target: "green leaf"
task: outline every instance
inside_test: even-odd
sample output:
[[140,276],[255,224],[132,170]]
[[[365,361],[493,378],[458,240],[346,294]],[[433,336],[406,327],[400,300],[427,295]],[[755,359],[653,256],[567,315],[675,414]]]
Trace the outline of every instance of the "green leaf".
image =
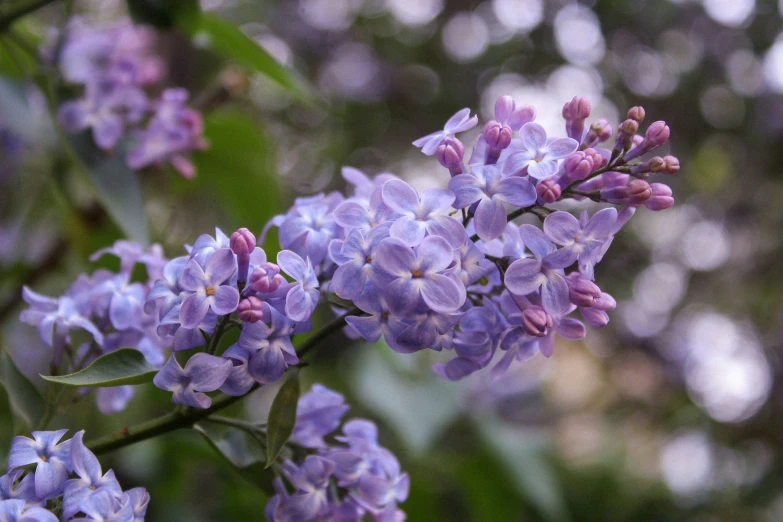
[[29,428],[34,429],[44,413],[45,406],[43,398],[37,389],[18,369],[5,349],[0,349],[0,378],[7,393],[12,410],[16,416],[24,420]]
[[176,180],[176,186],[184,191],[198,191],[214,194],[217,210],[231,218],[233,228],[243,226],[255,231],[261,230],[268,220],[281,211],[281,199],[276,184],[274,150],[256,119],[235,109],[215,111],[207,116],[205,122],[205,137],[210,144],[208,150],[195,154],[193,160],[198,174],[193,180]]
[[300,394],[300,389],[298,372],[293,370],[292,374],[279,390],[272,404],[267,423],[267,462],[266,467],[270,466],[275,460],[283,447],[292,434],[295,426],[297,406]]
[[77,372],[61,376],[41,376],[48,381],[71,386],[84,387],[110,387],[139,384],[150,382],[159,370],[147,362],[141,352],[135,349],[123,348],[102,356],[97,359],[89,366]]
[[90,134],[84,133],[80,135],[69,136],[69,140],[79,161],[92,184],[100,201],[107,212],[128,237],[144,245],[149,244],[149,233],[144,208],[144,203],[141,187],[136,172],[128,167],[125,162],[126,147],[120,144],[111,152],[102,151],[94,143]]
[[193,426],[195,430],[200,433],[206,442],[241,476],[264,491],[272,492],[272,474],[265,470],[265,457],[260,438],[251,437],[247,432],[234,428],[227,428],[208,422],[201,422]]
[[289,93],[308,103],[313,104],[319,100],[314,91],[299,74],[276,61],[274,57],[256,42],[231,23],[212,13],[201,13],[200,16],[183,16],[177,21],[177,25],[199,43],[204,42],[216,52],[228,60],[260,73],[266,76],[281,86]]
[[4,461],[7,456],[7,451],[10,445],[14,432],[14,421],[10,403],[10,399],[3,385],[0,382],[0,462]]

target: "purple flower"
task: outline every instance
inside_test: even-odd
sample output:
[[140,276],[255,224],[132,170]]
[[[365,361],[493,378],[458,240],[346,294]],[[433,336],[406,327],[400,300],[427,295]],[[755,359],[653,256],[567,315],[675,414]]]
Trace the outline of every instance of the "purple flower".
[[249,372],[249,359],[257,352],[235,344],[226,349],[222,356],[225,359],[229,359],[232,363],[233,367],[229,376],[220,388],[222,392],[232,396],[243,396],[250,390],[256,381]]
[[305,261],[298,255],[291,251],[285,250],[278,253],[277,263],[282,270],[296,281],[288,291],[285,301],[285,314],[292,320],[298,322],[306,321],[310,316],[317,306],[320,294],[318,290],[319,284],[318,280],[309,258]]
[[368,342],[377,342],[381,336],[385,337],[391,347],[399,334],[406,326],[400,318],[392,312],[383,293],[376,288],[369,285],[365,289],[365,293],[355,300],[355,304],[364,312],[369,315],[347,317],[346,322]]
[[171,344],[173,351],[177,352],[204,345],[205,341],[201,331],[211,335],[216,325],[217,317],[215,313],[211,312],[207,313],[200,323],[195,328],[187,328],[181,325],[180,320],[180,316],[181,304],[176,304],[165,317],[161,319],[156,331],[161,337],[173,336],[173,340]]
[[266,383],[277,381],[283,374],[288,365],[297,364],[299,360],[291,341],[293,326],[289,320],[274,308],[265,303],[263,313],[265,318],[270,320],[269,326],[265,322],[245,323],[236,346],[246,350],[250,356],[248,364],[248,372],[257,382]]
[[65,484],[63,494],[63,518],[68,519],[75,515],[80,509],[80,505],[90,496],[105,489],[117,497],[122,494],[121,488],[111,469],[104,476],[99,462],[95,455],[83,445],[84,430],[73,435],[70,448],[70,460],[73,470],[80,478],[68,480]]
[[520,226],[519,234],[522,240],[535,257],[518,259],[511,264],[505,274],[505,285],[513,294],[524,296],[535,292],[540,288],[544,308],[550,313],[564,313],[570,304],[568,288],[562,269],[551,266],[548,262],[548,256],[555,251],[555,247],[539,228],[525,224]]
[[202,266],[210,256],[220,249],[230,248],[230,239],[221,229],[216,227],[214,238],[208,234],[203,234],[198,237],[192,246],[188,251],[191,257],[200,263]]
[[329,510],[328,490],[330,477],[334,471],[334,463],[322,457],[310,454],[299,467],[288,461],[283,466],[283,473],[297,490],[293,496],[280,497],[274,516],[274,520],[282,522],[294,522],[314,520],[318,517],[327,514]]
[[359,229],[363,231],[367,231],[389,220],[394,220],[401,216],[396,213],[384,203],[382,195],[382,187],[378,187],[371,195],[367,202],[362,202],[354,200],[344,201],[337,206],[334,211],[334,219],[337,225],[341,226],[347,231],[351,229]]
[[339,254],[340,258],[335,260],[339,265],[332,278],[332,284],[336,294],[345,299],[353,299],[361,295],[368,279],[373,280],[377,267],[377,262],[376,250],[381,241],[389,236],[389,225],[380,225],[370,230],[367,234],[359,230],[353,230],[344,241],[334,240],[335,244],[339,246]]
[[61,493],[63,486],[68,478],[68,474],[71,469],[69,456],[71,441],[67,441],[57,444],[68,430],[53,431],[45,432],[38,431],[32,432],[33,439],[21,436],[13,437],[11,449],[8,459],[7,472],[19,467],[35,464],[35,495],[40,500],[46,500],[54,497]]
[[333,193],[327,196],[323,194],[307,198],[297,198],[294,205],[286,215],[273,218],[266,226],[259,242],[263,242],[268,227],[275,225],[279,226],[279,240],[282,248],[294,252],[303,258],[308,258],[317,265],[326,259],[330,241],[338,237],[339,229],[335,222],[334,209],[344,198],[338,193]]
[[105,415],[110,415],[124,410],[134,394],[134,386],[126,385],[117,387],[99,388],[96,392],[96,404],[100,412]]
[[459,380],[487,366],[491,361],[496,349],[499,337],[508,325],[506,319],[493,303],[487,300],[483,305],[472,308],[462,317],[459,324],[460,330],[454,339],[453,346],[457,356],[445,364],[437,363],[433,366],[433,371],[442,377],[451,380]]
[[153,287],[148,294],[144,306],[145,313],[149,314],[153,314],[157,306],[158,309],[158,318],[161,319],[168,314],[170,310],[180,302],[180,294],[183,292],[179,285],[179,281],[186,265],[189,260],[187,256],[183,256],[172,259],[164,266],[161,278],[156,281]]
[[226,315],[232,313],[237,307],[239,300],[239,293],[237,289],[229,286],[221,286],[225,281],[229,280],[236,270],[236,259],[230,249],[219,249],[207,260],[204,270],[195,259],[191,259],[184,268],[180,281],[180,286],[187,291],[194,292],[183,301],[180,310],[180,321],[185,328],[196,328],[210,310],[219,315]]
[[314,384],[310,391],[301,396],[298,402],[295,428],[290,440],[299,445],[309,448],[325,448],[326,444],[322,438],[338,429],[341,418],[350,407],[344,403],[344,396],[318,384]]
[[558,211],[547,216],[544,221],[544,232],[549,239],[563,247],[546,258],[550,267],[563,268],[570,266],[583,254],[588,256],[594,251],[601,248],[603,244],[611,236],[614,224],[617,219],[617,211],[613,208],[606,208],[595,213],[584,226],[570,213]]
[[474,213],[474,225],[477,233],[482,240],[489,241],[502,235],[507,223],[506,211],[504,203],[517,207],[526,207],[535,203],[537,197],[535,188],[527,179],[519,177],[503,177],[498,167],[493,165],[473,167],[472,174],[461,174],[452,178],[449,183],[448,188],[457,196],[453,204],[454,208],[465,208],[478,203]]
[[43,296],[24,286],[23,291],[23,298],[31,307],[20,313],[20,320],[25,323],[37,327],[40,339],[49,346],[53,346],[54,335],[64,338],[71,329],[80,328],[90,333],[99,345],[103,343],[103,335],[94,324],[80,313],[74,300],[65,296],[55,299]]
[[125,330],[140,321],[140,317],[147,292],[144,286],[139,283],[129,283],[129,275],[121,273],[97,285],[90,293],[94,296],[104,296],[109,298],[109,318],[113,326],[119,330]]
[[[428,348],[432,348],[438,351],[445,347],[438,343],[443,340],[441,336],[451,332],[462,316],[462,313],[440,313],[430,310],[414,316],[412,324],[406,326],[393,341],[389,343],[390,347],[401,353],[411,353]],[[447,349],[451,347],[450,343],[446,347]]]
[[466,233],[464,228],[458,220],[440,213],[450,208],[455,199],[454,193],[448,190],[435,188],[424,190],[421,195],[412,187],[401,180],[391,180],[384,184],[382,188],[383,201],[387,206],[401,215],[392,225],[390,231],[391,237],[400,239],[411,247],[420,244],[427,234],[444,237],[454,249],[465,243]]
[[41,507],[27,507],[24,500],[5,500],[0,502],[0,521],[5,522],[59,522],[59,518],[51,512]]
[[144,522],[146,512],[150,499],[148,492],[144,488],[138,487],[129,490],[125,493],[129,499],[129,503],[134,513],[134,518],[133,522]]
[[522,150],[509,156],[503,165],[503,173],[507,175],[523,175],[527,174],[539,181],[555,175],[558,169],[558,161],[563,159],[578,148],[577,140],[570,138],[547,139],[547,133],[541,125],[531,122],[524,125],[520,131],[520,137],[522,141]]
[[446,138],[455,136],[457,133],[465,131],[475,126],[478,122],[478,116],[470,117],[470,108],[464,108],[452,116],[446,123],[443,130],[437,131],[421,138],[413,142],[414,146],[421,148],[423,153],[429,156],[433,155],[436,151],[439,144]]
[[211,404],[211,398],[200,392],[213,392],[222,386],[231,373],[233,366],[231,360],[213,356],[202,352],[193,355],[182,369],[173,354],[161,371],[155,375],[153,382],[156,387],[173,392],[172,402],[176,404],[182,404],[197,408],[207,409]]
[[349,183],[354,186],[354,193],[353,198],[358,200],[369,201],[373,193],[382,186],[385,182],[397,178],[393,174],[387,173],[382,173],[377,175],[372,179],[363,172],[355,168],[349,167],[343,167],[341,170],[342,177]]
[[429,236],[423,240],[415,252],[403,241],[393,238],[387,238],[380,243],[377,253],[378,259],[378,267],[388,275],[391,280],[384,292],[387,301],[392,309],[403,316],[414,312],[421,298],[431,310],[442,312],[452,312],[460,308],[465,300],[465,288],[458,279],[449,277],[443,273],[453,261],[453,249],[444,238],[437,236]]
[[24,500],[28,506],[33,505],[42,505],[43,503],[37,499],[35,494],[34,479],[34,474],[25,474],[23,478],[24,470],[16,470],[8,473],[0,477],[0,501],[17,499]]
[[82,502],[79,507],[79,511],[83,512],[86,516],[83,520],[86,522],[134,522],[134,512],[128,495],[124,494],[118,497],[112,492],[106,489],[103,489],[91,495]]

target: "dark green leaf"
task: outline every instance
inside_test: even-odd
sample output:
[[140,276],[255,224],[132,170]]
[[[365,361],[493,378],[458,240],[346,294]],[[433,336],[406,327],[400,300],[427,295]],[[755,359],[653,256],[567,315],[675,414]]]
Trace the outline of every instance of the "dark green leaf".
[[292,374],[279,390],[272,404],[267,423],[267,468],[273,463],[281,450],[292,434],[295,426],[297,406],[300,394],[299,376],[297,372],[293,370]]
[[91,134],[71,135],[70,140],[77,157],[91,181],[104,208],[120,228],[126,233],[129,238],[145,245],[149,243],[149,235],[141,187],[136,172],[128,167],[125,162],[126,148],[121,144],[113,151],[108,153],[99,149],[92,140]]
[[126,385],[140,384],[150,382],[159,370],[147,362],[141,352],[135,349],[127,348],[122,348],[98,358],[89,366],[72,374],[60,376],[42,376],[45,380],[71,386],[86,387],[112,387]]
[[178,22],[179,27],[200,41],[206,40],[209,46],[226,59],[263,74],[284,88],[291,94],[308,103],[315,103],[317,98],[314,92],[296,72],[282,65],[256,42],[247,36],[233,24],[211,13],[201,13],[201,16],[190,16],[182,17]]
[[254,118],[236,110],[221,110],[208,115],[205,122],[205,136],[210,145],[208,150],[198,153],[193,158],[198,173],[194,180],[181,180],[176,184],[186,191],[206,191],[215,196],[216,210],[226,213],[233,220],[232,227],[244,226],[256,231],[261,230],[268,220],[281,210],[281,200],[276,184],[275,164],[273,150],[262,129]]
[[194,429],[199,432],[208,444],[229,464],[244,478],[265,491],[271,491],[272,474],[265,470],[265,457],[261,441],[262,433],[258,438],[251,436],[246,432],[238,429],[221,427],[209,422],[202,422],[195,425]]
[[8,448],[10,447],[11,440],[14,433],[14,421],[10,403],[10,399],[3,385],[0,382],[0,462],[2,462],[7,455]]
[[168,28],[173,26],[177,20],[198,14],[200,8],[198,0],[127,0],[128,9],[134,21],[141,24],[147,24],[162,28]]
[[34,385],[19,371],[6,350],[0,348],[0,378],[6,390],[12,410],[15,415],[23,419],[31,429],[35,427],[43,415],[45,406],[43,398]]

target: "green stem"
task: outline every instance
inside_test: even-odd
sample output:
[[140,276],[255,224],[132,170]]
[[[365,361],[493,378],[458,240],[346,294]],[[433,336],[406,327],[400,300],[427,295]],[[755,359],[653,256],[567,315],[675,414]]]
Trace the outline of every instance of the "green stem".
[[38,9],[56,1],[54,0],[29,0],[25,2],[20,1],[5,9],[0,9],[0,31],[5,29],[18,19],[37,10]]

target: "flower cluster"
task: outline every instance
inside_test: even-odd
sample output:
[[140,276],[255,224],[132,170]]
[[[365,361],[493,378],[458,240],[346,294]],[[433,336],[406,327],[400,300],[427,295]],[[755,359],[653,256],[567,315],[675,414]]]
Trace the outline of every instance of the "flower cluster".
[[290,442],[310,451],[305,457],[296,461],[286,460],[281,467],[281,473],[290,485],[288,489],[280,476],[274,481],[277,494],[268,501],[265,512],[268,520],[276,522],[304,522],[322,520],[357,522],[369,514],[374,520],[403,521],[406,515],[396,507],[408,497],[409,476],[401,471],[399,463],[392,453],[378,444],[376,427],[370,420],[352,419],[343,425],[341,434],[334,436],[338,444],[329,444],[323,439],[337,431],[342,417],[349,407],[345,404],[341,395],[317,384],[299,400],[295,430]]
[[77,432],[70,440],[59,442],[67,430],[32,432],[33,438],[15,437],[12,442],[6,475],[0,477],[0,520],[7,522],[53,522],[79,520],[98,522],[143,522],[149,501],[149,495],[142,487],[123,491],[112,470],[103,473],[98,459],[83,443],[84,431]]
[[[144,313],[144,305],[155,281],[164,276],[167,263],[158,244],[146,250],[135,242],[120,240],[111,247],[97,251],[90,259],[95,260],[105,254],[115,255],[121,262],[117,273],[101,268],[90,275],[82,274],[63,295],[55,299],[38,294],[27,287],[23,288],[23,297],[29,308],[21,313],[20,320],[37,328],[40,339],[53,349],[51,366],[65,372],[74,372],[88,365],[97,357],[121,348],[135,348],[142,352],[149,363],[159,367],[164,363],[163,349],[172,345],[172,340],[159,328],[160,322],[155,315]],[[96,393],[98,407],[105,415],[122,410],[133,395],[131,385],[111,388],[99,388]],[[145,267],[148,278],[146,282],[134,282],[131,276],[138,263]],[[85,332],[90,335],[86,340],[75,332]]]
[[48,58],[58,63],[65,79],[69,82],[83,87],[82,98],[63,103],[59,110],[59,121],[68,132],[76,133],[91,129],[95,143],[103,150],[113,150],[124,137],[129,137],[133,144],[127,154],[126,161],[129,167],[136,169],[168,162],[186,178],[194,177],[195,171],[187,156],[193,151],[205,148],[201,115],[186,105],[188,94],[186,90],[177,88],[164,89],[158,99],[150,99],[147,92],[158,87],[165,70],[163,62],[154,55],[155,35],[150,29],[136,26],[127,21],[105,26],[90,26],[79,18],[71,20],[58,55],[54,57],[61,35],[55,35],[43,51]]

